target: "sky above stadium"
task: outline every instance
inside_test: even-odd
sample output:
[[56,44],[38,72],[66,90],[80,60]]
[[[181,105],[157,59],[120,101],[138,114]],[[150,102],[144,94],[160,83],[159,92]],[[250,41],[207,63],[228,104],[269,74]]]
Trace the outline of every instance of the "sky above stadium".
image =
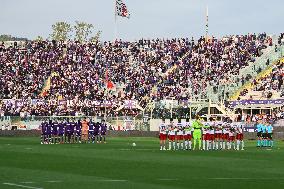
[[[266,32],[270,34],[277,34],[284,31],[284,13],[283,9],[284,5],[284,0],[179,0],[124,0],[131,14],[131,19],[119,18],[117,22],[118,37],[123,39],[132,40],[142,38],[155,38],[160,37],[164,38],[181,37],[198,37],[205,34],[206,7],[208,4],[209,10],[209,34],[216,36],[221,36],[229,34],[240,34]],[[110,40],[114,39],[115,22],[114,19],[114,0],[1,0],[0,23],[0,34],[9,34],[19,37],[26,37],[33,39],[39,35],[46,38],[51,32],[51,25],[58,21],[66,21],[72,24],[77,20],[92,23],[95,27],[95,31],[102,30],[102,40]]]

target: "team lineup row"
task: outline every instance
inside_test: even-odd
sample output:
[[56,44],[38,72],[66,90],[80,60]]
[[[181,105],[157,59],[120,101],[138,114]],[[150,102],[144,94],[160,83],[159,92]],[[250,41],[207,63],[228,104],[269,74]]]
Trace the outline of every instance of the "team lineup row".
[[268,122],[262,121],[264,120],[259,120],[257,125],[256,126],[258,140],[257,141],[257,147],[273,147],[274,143],[272,138],[273,132],[273,126]]
[[98,142],[96,143],[106,142],[106,137],[107,126],[104,120],[102,120],[100,124],[100,122],[93,122],[92,120],[88,121],[85,119],[82,121],[78,120],[77,122],[68,120],[59,122],[55,121],[54,122],[50,120],[48,122],[46,121],[42,122],[40,128],[41,126],[41,144],[48,144],[69,143],[81,143],[83,142],[88,143],[93,143]]
[[[171,118],[170,124],[166,124],[164,119],[159,127],[160,150],[166,150],[166,142],[168,139],[168,150],[195,150],[198,142],[199,146],[199,150],[232,150],[230,149],[239,150],[244,150],[244,137],[243,133],[244,125],[239,123],[235,123],[217,122],[211,119],[209,122],[204,122],[197,116],[197,120],[190,122],[188,118],[184,123],[180,119],[176,125]],[[262,137],[262,141],[269,141],[266,143],[273,147],[272,135],[273,127],[267,123],[261,126],[267,128],[266,132]]]

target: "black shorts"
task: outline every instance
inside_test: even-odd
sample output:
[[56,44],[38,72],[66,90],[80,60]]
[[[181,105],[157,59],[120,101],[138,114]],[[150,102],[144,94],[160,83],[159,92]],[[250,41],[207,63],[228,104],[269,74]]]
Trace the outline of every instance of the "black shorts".
[[262,133],[262,137],[265,138],[267,138],[267,133]]
[[262,137],[262,132],[257,132],[257,137]]
[[267,136],[268,139],[272,139],[272,133],[268,133]]

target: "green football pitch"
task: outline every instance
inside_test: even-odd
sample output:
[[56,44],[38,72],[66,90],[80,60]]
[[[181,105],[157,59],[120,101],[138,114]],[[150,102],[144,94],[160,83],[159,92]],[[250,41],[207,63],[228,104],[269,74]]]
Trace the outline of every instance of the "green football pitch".
[[[200,189],[204,188],[209,189],[221,188],[238,189],[247,188],[266,189],[270,188],[277,189],[284,189],[284,143],[281,141],[276,141],[274,149],[260,149],[255,147],[255,141],[246,141],[246,147],[244,151],[159,151],[159,142],[157,138],[109,138],[108,144],[71,144],[49,145],[41,145],[38,138],[18,138],[14,137],[10,138],[2,137],[0,140],[0,189],[9,189],[24,188],[37,189],[41,188],[48,189],[92,189],[96,188],[103,189],[118,188],[125,189],[129,188],[138,189],[150,188],[148,189],[189,188]],[[138,146],[132,147],[134,141]]]

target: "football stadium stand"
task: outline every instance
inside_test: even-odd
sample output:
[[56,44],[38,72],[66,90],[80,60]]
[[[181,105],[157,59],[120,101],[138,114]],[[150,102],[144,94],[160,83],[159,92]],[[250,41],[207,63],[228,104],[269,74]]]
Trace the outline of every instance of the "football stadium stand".
[[110,117],[125,116],[144,116],[149,114],[150,118],[163,116],[174,117],[190,117],[197,113],[207,115],[212,114],[229,116],[235,114],[240,104],[232,106],[237,100],[277,100],[282,102],[270,107],[270,113],[281,110],[283,106],[283,58],[283,33],[278,36],[270,36],[265,33],[259,34],[237,35],[225,36],[219,39],[212,37],[206,39],[202,37],[197,40],[187,38],[167,39],[138,40],[133,42],[118,40],[114,42],[107,42],[81,44],[75,41],[62,42],[56,41],[29,41],[21,44],[13,43],[9,45],[1,44],[0,49],[0,100],[0,116],[19,116],[23,118],[35,116],[106,116]]

